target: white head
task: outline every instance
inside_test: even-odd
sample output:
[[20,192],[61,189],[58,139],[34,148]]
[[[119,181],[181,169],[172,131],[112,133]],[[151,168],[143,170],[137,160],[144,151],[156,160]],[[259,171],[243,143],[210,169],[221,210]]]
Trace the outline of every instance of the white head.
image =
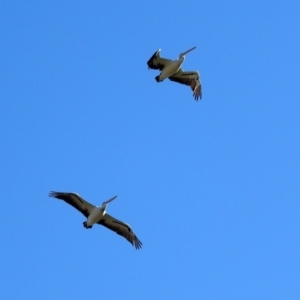
[[109,203],[115,199],[116,197],[117,199],[117,195],[108,200],[102,203],[102,206],[106,207],[108,203]]
[[183,57],[188,53],[195,49],[197,47],[192,47],[192,48],[184,52],[179,55],[179,58]]

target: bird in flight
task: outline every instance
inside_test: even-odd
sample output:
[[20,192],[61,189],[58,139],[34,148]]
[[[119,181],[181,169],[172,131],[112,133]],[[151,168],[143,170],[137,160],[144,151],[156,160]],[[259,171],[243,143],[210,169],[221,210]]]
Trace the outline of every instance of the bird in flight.
[[92,228],[93,224],[99,224],[113,231],[122,236],[130,242],[136,249],[140,249],[142,247],[142,243],[137,237],[134,233],[129,225],[123,222],[118,220],[106,213],[107,204],[114,200],[118,196],[115,196],[108,200],[103,202],[101,206],[95,206],[91,204],[85,200],[76,193],[63,192],[59,192],[51,191],[48,196],[63,200],[75,208],[83,214],[87,219],[87,220],[83,222],[83,226],[88,229]]
[[202,88],[201,83],[200,76],[198,71],[183,71],[181,67],[185,59],[185,55],[197,47],[194,47],[180,54],[178,60],[173,60],[160,57],[160,53],[161,49],[157,50],[150,58],[147,63],[149,69],[157,69],[162,72],[157,76],[155,78],[157,82],[160,82],[167,78],[172,81],[176,82],[190,86],[193,92],[194,99],[197,100],[202,98]]

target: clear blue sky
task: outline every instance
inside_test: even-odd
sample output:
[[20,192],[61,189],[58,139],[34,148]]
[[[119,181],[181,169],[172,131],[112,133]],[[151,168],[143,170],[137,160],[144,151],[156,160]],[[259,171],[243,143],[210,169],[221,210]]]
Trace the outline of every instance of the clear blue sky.
[[[0,299],[160,299],[212,299],[233,300],[300,299],[300,224],[299,174],[300,84],[300,1],[209,1],[187,1],[2,1],[0,5],[0,125],[1,218]],[[124,239],[99,225],[88,231],[81,225],[85,218],[66,203],[47,197],[50,190],[77,192],[96,206],[116,194],[118,198],[108,206],[108,213],[130,224],[145,246],[138,252]],[[157,84],[154,78],[159,72],[147,69],[146,62],[159,47],[163,57],[174,58],[193,45],[198,47],[186,57],[183,69],[200,71],[204,95],[200,102],[194,102],[190,88],[168,81]]]

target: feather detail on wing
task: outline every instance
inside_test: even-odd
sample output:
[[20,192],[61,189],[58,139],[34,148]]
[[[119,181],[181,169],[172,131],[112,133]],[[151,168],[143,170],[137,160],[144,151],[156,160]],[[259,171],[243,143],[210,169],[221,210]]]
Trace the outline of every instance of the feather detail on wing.
[[189,72],[182,71],[181,67],[175,74],[168,78],[172,81],[173,81],[190,86],[193,92],[193,97],[194,95],[195,100],[197,100],[202,98],[202,88],[201,84],[200,77],[199,73],[197,71]]
[[52,197],[63,200],[75,208],[79,211],[86,217],[88,217],[95,206],[86,201],[77,194],[76,193],[72,193],[60,192],[51,191],[49,194],[50,197]]
[[136,249],[140,249],[142,247],[142,243],[133,232],[130,226],[129,225],[114,218],[108,214],[106,213],[101,219],[98,223],[98,224],[102,225],[127,239]]
[[160,57],[160,52],[161,50],[159,49],[154,53],[148,61],[147,64],[149,69],[157,69],[161,71],[166,65],[168,65],[171,60]]

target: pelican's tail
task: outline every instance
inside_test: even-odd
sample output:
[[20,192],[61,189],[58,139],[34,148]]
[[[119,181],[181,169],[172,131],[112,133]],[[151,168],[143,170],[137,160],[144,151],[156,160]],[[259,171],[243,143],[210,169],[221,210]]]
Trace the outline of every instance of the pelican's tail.
[[92,228],[92,225],[88,226],[86,220],[84,223],[83,221],[83,226],[88,229]]
[[159,75],[155,77],[155,80],[158,82],[160,82],[159,76],[160,77]]

